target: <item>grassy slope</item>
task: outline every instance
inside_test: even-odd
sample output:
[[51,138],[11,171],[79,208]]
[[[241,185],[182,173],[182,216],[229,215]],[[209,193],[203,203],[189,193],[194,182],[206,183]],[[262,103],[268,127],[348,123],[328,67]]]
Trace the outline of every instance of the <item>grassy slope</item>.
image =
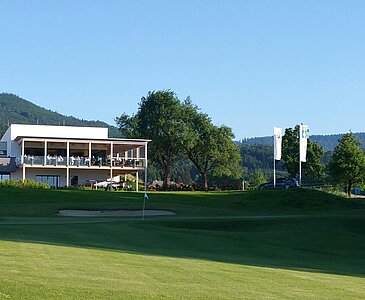
[[365,298],[365,232],[364,203],[357,200],[352,201],[310,190],[210,193],[151,193],[148,208],[170,209],[177,212],[177,217],[150,218],[146,220],[132,219],[61,218],[54,215],[60,208],[140,208],[143,194],[87,191],[70,191],[0,190],[0,273],[7,276],[0,276],[0,299],[8,297],[15,298],[156,298],[224,299],[255,298],[339,298],[354,299]]

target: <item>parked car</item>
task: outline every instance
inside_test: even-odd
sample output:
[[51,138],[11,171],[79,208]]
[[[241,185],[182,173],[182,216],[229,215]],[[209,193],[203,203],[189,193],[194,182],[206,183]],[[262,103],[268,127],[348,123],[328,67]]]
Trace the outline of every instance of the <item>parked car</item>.
[[[278,178],[276,181],[275,189],[276,188],[282,188],[286,189],[299,187],[299,185],[298,181],[294,178]],[[259,189],[275,188],[274,187],[274,182],[272,181],[270,181],[259,185]]]

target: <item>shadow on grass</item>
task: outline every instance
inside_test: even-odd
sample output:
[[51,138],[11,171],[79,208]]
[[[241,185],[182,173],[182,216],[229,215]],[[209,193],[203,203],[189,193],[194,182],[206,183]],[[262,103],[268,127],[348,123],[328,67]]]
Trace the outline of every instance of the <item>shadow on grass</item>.
[[5,240],[101,249],[112,251],[125,251],[131,253],[193,259],[199,259],[229,263],[275,268],[357,276],[365,276],[365,216],[332,216],[297,218],[290,217],[277,219],[273,218],[257,219],[216,219],[212,218],[200,219],[189,219],[159,218],[143,220],[130,220],[92,223],[38,224],[33,225],[27,224],[10,225],[0,224],[0,239]]

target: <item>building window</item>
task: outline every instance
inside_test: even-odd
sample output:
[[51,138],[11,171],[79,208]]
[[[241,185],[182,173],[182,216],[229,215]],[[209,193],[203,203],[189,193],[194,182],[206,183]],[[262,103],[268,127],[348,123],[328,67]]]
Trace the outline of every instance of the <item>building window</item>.
[[60,187],[60,176],[48,175],[36,175],[36,181],[46,183],[50,186],[52,187],[56,187],[56,188]]
[[0,174],[0,181],[4,181],[5,180],[10,179],[10,174]]
[[0,156],[7,156],[7,142],[0,142]]

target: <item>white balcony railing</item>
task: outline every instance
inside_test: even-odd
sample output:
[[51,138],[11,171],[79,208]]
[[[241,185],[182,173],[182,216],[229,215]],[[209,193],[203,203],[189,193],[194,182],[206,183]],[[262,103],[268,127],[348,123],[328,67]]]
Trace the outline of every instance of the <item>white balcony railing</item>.
[[25,156],[16,158],[17,165],[21,165],[22,163],[26,165],[37,166],[58,166],[81,167],[102,167],[125,168],[145,168],[146,164],[146,158],[129,158],[113,157],[111,160],[110,157],[92,157],[91,159],[88,157],[72,156],[68,157],[56,156],[49,156],[45,157],[43,156],[23,155]]

